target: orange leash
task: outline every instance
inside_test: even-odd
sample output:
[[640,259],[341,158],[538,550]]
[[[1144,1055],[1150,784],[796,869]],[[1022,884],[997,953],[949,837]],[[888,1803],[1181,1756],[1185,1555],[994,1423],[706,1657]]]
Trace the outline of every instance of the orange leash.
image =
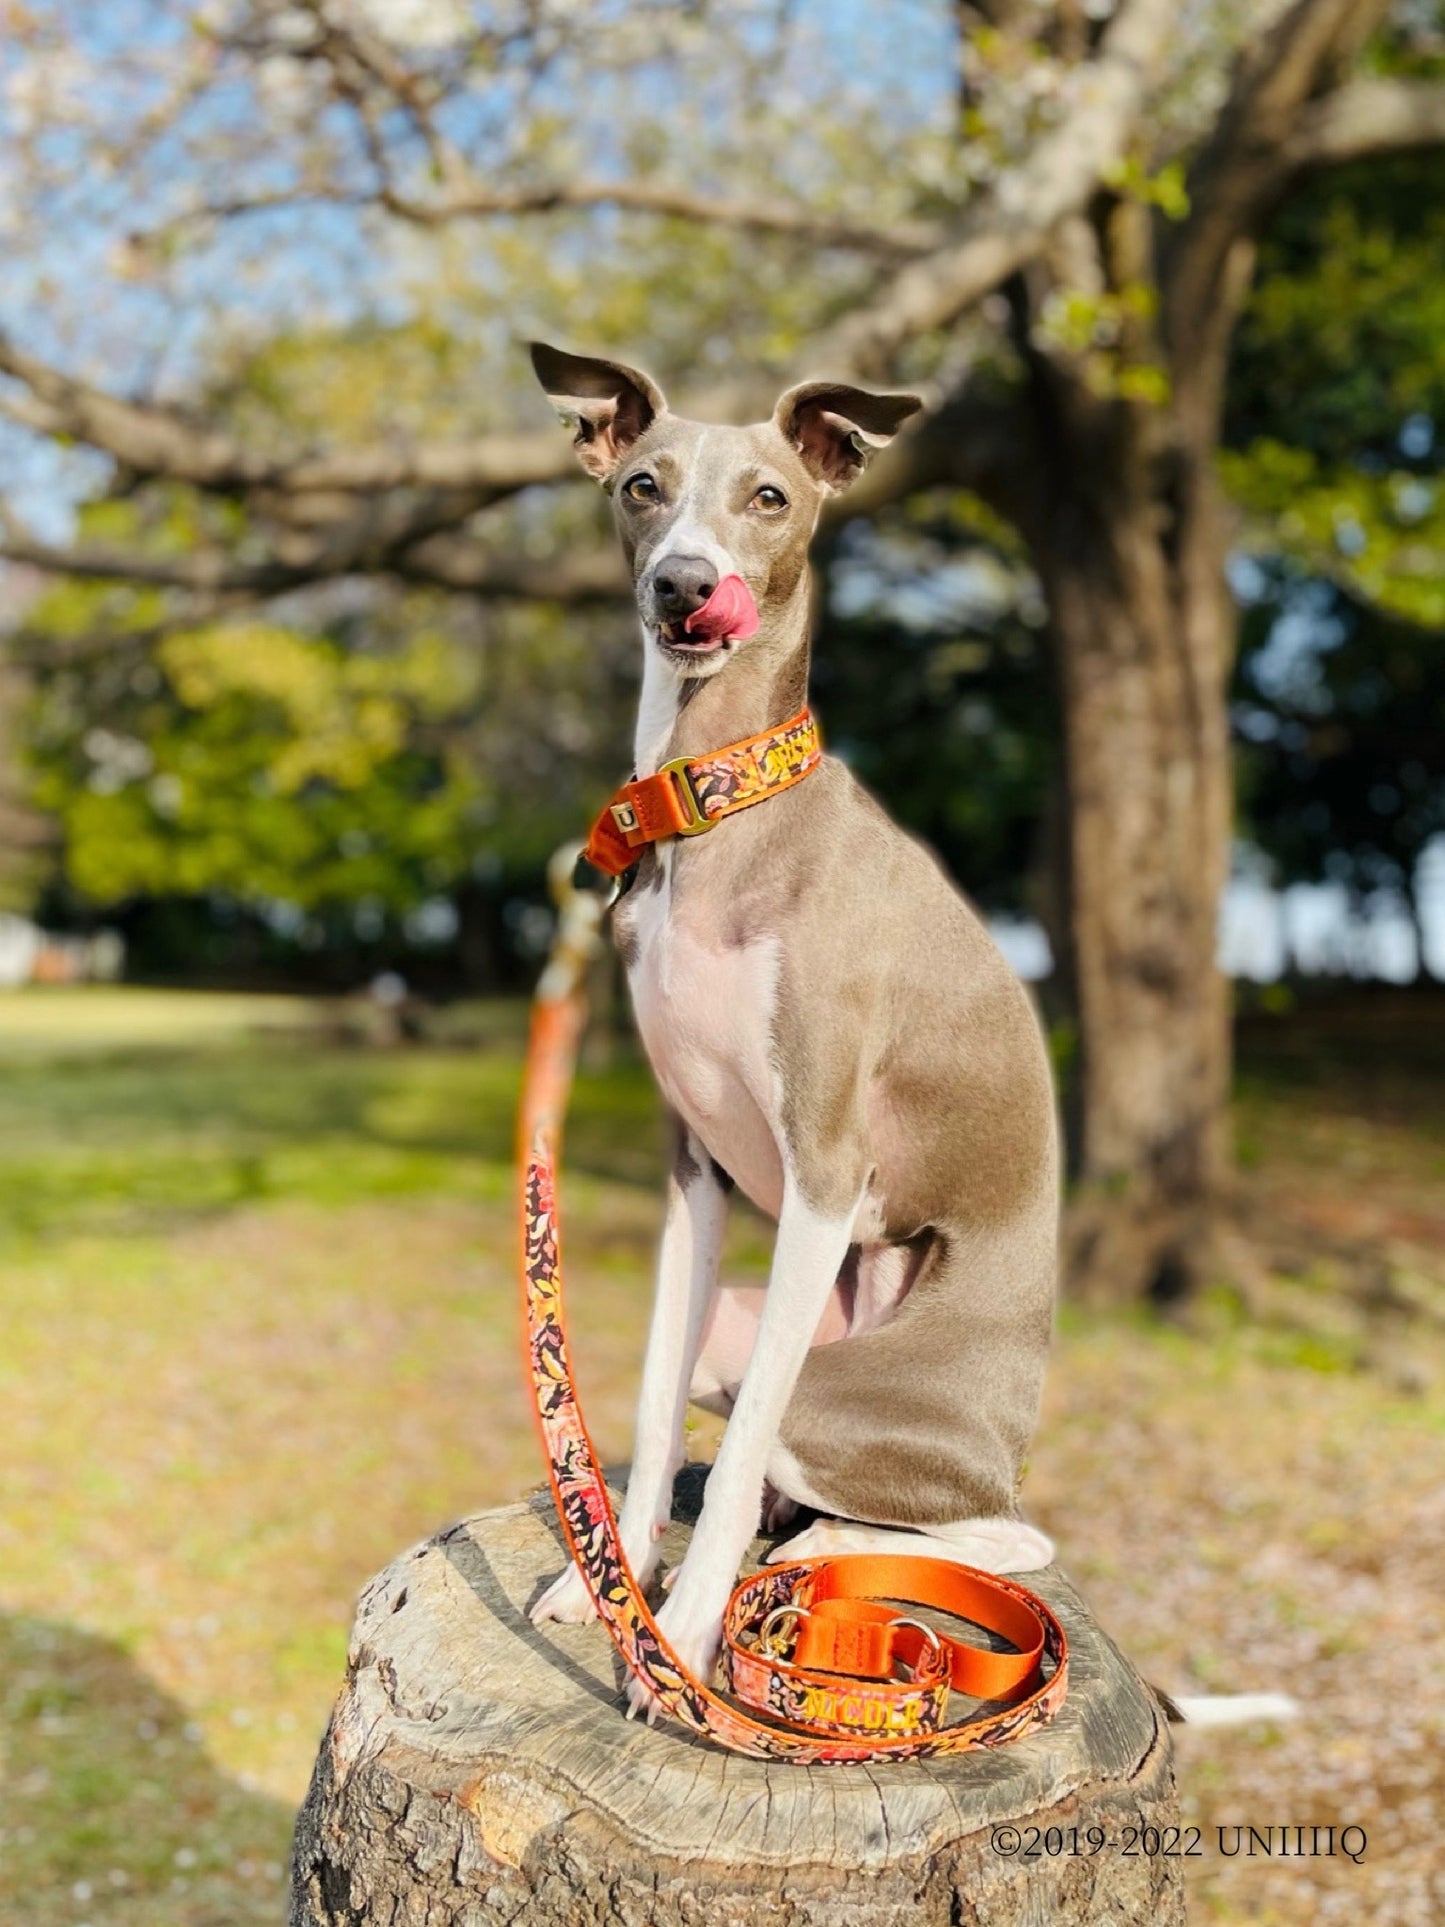
[[[722,1669],[732,1700],[692,1675],[671,1651],[629,1569],[606,1488],[575,1392],[565,1331],[555,1163],[586,1008],[581,984],[606,909],[601,898],[571,886],[572,850],[553,864],[562,914],[556,943],[534,1005],[519,1114],[522,1258],[528,1361],[539,1429],[559,1521],[592,1602],[624,1662],[670,1716],[731,1751],[804,1763],[849,1763],[953,1753],[1012,1741],[1046,1724],[1062,1705],[1067,1686],[1067,1642],[1062,1626],[1044,1601],[1011,1580],[938,1559],[905,1555],[851,1555],[764,1568],[736,1586],[725,1612]],[[947,1612],[1003,1635],[1015,1649],[1004,1653],[949,1637],[888,1599]],[[988,1707],[961,1721],[945,1724],[951,1688],[987,1701]]]

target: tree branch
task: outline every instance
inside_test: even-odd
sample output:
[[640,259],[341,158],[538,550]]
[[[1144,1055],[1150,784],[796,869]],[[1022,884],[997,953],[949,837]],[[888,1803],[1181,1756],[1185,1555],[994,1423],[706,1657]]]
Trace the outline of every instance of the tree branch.
[[160,474],[212,487],[245,487],[262,478],[270,464],[248,457],[231,438],[191,423],[174,411],[126,402],[69,377],[0,336],[0,372],[24,384],[30,395],[6,399],[5,412],[13,419],[47,434],[70,436],[110,454],[141,473]]
[[1163,281],[1163,314],[1181,412],[1204,432],[1217,415],[1229,340],[1253,273],[1255,235],[1267,211],[1288,180],[1283,151],[1307,118],[1306,102],[1356,52],[1385,11],[1389,0],[1297,0],[1240,60],[1229,99],[1189,178],[1191,214],[1169,250]]
[[[943,244],[943,229],[926,222],[880,223],[825,214],[784,196],[706,195],[678,185],[647,181],[572,180],[530,185],[496,185],[478,174],[456,142],[443,133],[435,112],[441,96],[397,58],[382,36],[309,0],[302,7],[315,23],[315,38],[293,50],[297,57],[321,63],[328,69],[334,94],[360,118],[367,133],[376,137],[377,95],[386,110],[403,112],[426,147],[432,175],[440,190],[435,198],[415,198],[397,188],[384,146],[375,137],[367,142],[379,185],[370,197],[338,191],[333,198],[348,205],[366,197],[401,219],[430,228],[460,220],[612,205],[625,209],[802,238],[823,246],[858,249],[889,255],[927,252]],[[255,202],[235,201],[184,216],[167,228],[200,218],[231,215],[284,204],[287,197],[267,195]],[[300,198],[326,200],[329,195],[312,193]]]
[[320,549],[304,559],[289,560],[273,555],[252,563],[212,550],[175,557],[157,557],[106,546],[49,544],[12,530],[0,536],[0,560],[22,563],[55,574],[173,588],[208,598],[239,597],[262,600],[358,570],[491,597],[576,603],[625,600],[631,592],[621,555],[610,550],[542,558],[490,553],[478,543],[453,534],[431,536],[346,565],[337,553]]
[[944,230],[934,223],[903,219],[885,226],[820,211],[784,198],[757,199],[745,196],[708,196],[677,186],[647,181],[603,181],[582,179],[566,183],[491,188],[467,186],[436,202],[416,201],[389,190],[380,195],[380,204],[403,219],[425,226],[438,226],[463,219],[611,206],[697,222],[793,236],[818,245],[893,255],[924,254],[939,248],[945,240]]
[[881,377],[902,345],[948,323],[1030,259],[1059,220],[1088,204],[1106,171],[1126,151],[1177,12],[1169,0],[1126,0],[1101,42],[1099,56],[1075,69],[1069,80],[1078,89],[1074,106],[1056,132],[1041,140],[1028,158],[967,214],[950,244],[896,273],[883,297],[845,317],[814,346],[817,365]]
[[0,336],[0,372],[22,382],[29,393],[0,397],[0,412],[36,432],[72,438],[110,455],[137,474],[183,481],[218,493],[271,489],[287,493],[333,492],[367,494],[409,486],[502,493],[570,477],[576,467],[565,437],[555,432],[501,433],[453,443],[439,442],[271,458],[246,449],[229,435],[196,425],[176,410],[123,400],[67,375]]
[[[80,550],[69,557],[30,543],[24,555],[39,565],[93,575],[117,574],[211,592],[271,593],[328,575],[404,566],[456,586],[483,587],[470,571],[500,581],[499,567],[463,559],[478,553],[465,536],[443,542],[441,530],[506,492],[570,477],[575,469],[565,438],[554,432],[488,435],[468,441],[272,457],[247,449],[229,434],[201,426],[174,410],[122,400],[68,376],[0,336],[0,369],[29,391],[4,403],[13,417],[44,433],[69,436],[107,453],[136,475],[167,477],[217,492],[241,494],[285,524],[272,556],[254,564],[215,554],[165,562]],[[813,340],[803,369],[885,376],[897,351],[921,333],[946,325],[1038,250],[1061,219],[1088,203],[1105,171],[1127,148],[1175,13],[1169,0],[1125,0],[1092,59],[1076,70],[1072,106],[1058,129],[968,212],[948,243],[892,275],[885,293]],[[771,408],[774,384],[756,377],[738,387],[687,398],[681,406],[705,419]],[[366,515],[348,517],[344,497],[378,498],[409,489],[450,492],[450,500],[402,508],[401,521],[378,531]],[[329,494],[338,500],[289,514],[286,499]],[[636,189],[638,206],[649,193],[656,207],[675,190]],[[582,182],[573,190],[580,201],[603,187]],[[329,520],[338,526],[318,539],[315,525]]]
[[819,210],[783,197],[713,196],[660,182],[581,179],[543,184],[489,187],[477,182],[454,186],[443,199],[415,199],[388,185],[370,192],[336,187],[274,192],[204,204],[178,214],[139,237],[142,245],[154,245],[197,225],[310,205],[356,208],[377,207],[410,224],[435,229],[461,221],[613,206],[619,209],[806,240],[819,247],[846,249],[892,257],[925,254],[943,246],[947,233],[937,222],[903,219],[885,225]]
[[[270,554],[252,561],[212,549],[170,558],[102,545],[67,546],[41,542],[8,520],[0,524],[0,557],[59,574],[134,582],[182,590],[212,600],[228,597],[264,598],[348,574],[391,575],[401,580],[490,597],[581,603],[626,602],[632,591],[622,555],[613,546],[543,557],[492,550],[478,535],[455,527],[465,508],[464,498],[445,497],[381,498],[343,525],[316,534],[281,530]],[[1026,520],[1031,470],[1027,428],[1012,391],[988,374],[971,377],[916,428],[899,436],[846,495],[831,499],[823,519],[829,525],[871,513],[894,501],[942,484],[971,489],[1016,523]]]
[[154,557],[138,552],[97,545],[70,546],[48,543],[14,531],[0,535],[0,560],[23,564],[51,573],[96,580],[114,580],[183,590],[205,596],[218,595],[273,596],[318,579],[317,573],[271,560],[247,564],[218,551],[199,551],[176,557]]
[[612,547],[553,556],[537,557],[489,552],[476,542],[460,534],[436,536],[406,549],[393,559],[387,571],[404,580],[498,598],[575,603],[630,603],[633,588],[621,552]]
[[1279,152],[1282,169],[1292,172],[1445,145],[1445,84],[1407,79],[1359,79],[1305,110]]
[[[951,241],[892,276],[885,294],[847,317],[811,345],[808,364],[884,377],[896,352],[915,336],[946,324],[1030,257],[1061,217],[1088,202],[1103,171],[1127,146],[1173,15],[1170,0],[1126,0],[1103,39],[1098,57],[1077,70],[1077,98],[1063,125],[967,214]],[[473,491],[494,496],[572,476],[574,463],[564,438],[554,433],[490,435],[467,441],[272,458],[244,448],[230,435],[197,425],[175,410],[121,400],[59,371],[0,336],[0,368],[30,391],[5,403],[11,416],[42,432],[70,436],[104,452],[141,476],[164,476],[218,492],[378,494],[408,486]],[[709,419],[740,396],[721,391],[690,399],[690,411]],[[649,193],[658,207],[676,191],[643,187],[635,188],[638,206]],[[772,405],[755,380],[746,389],[748,405]],[[574,191],[580,201],[603,188],[582,182]],[[734,213],[758,212],[751,204],[738,202]],[[793,217],[774,208],[779,223]]]

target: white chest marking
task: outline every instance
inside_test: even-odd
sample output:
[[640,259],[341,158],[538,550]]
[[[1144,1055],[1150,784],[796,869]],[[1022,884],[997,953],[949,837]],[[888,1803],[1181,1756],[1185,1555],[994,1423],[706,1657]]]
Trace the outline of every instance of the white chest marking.
[[643,677],[634,741],[634,771],[640,777],[656,774],[677,721],[683,680],[679,670],[664,657],[652,632],[644,629]]
[[779,963],[777,938],[768,937],[741,948],[714,947],[698,939],[668,911],[666,879],[638,899],[633,915],[637,953],[629,969],[629,985],[644,1045],[662,1094],[742,1190],[761,1209],[776,1217],[782,1201],[783,1159],[778,1082],[770,1047]]

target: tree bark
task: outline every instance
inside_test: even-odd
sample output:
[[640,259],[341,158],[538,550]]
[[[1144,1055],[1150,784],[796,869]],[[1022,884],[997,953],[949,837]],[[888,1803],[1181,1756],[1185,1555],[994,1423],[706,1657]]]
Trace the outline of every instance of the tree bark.
[[1066,850],[1066,968],[1078,1030],[1078,1059],[1068,1086],[1075,1195],[1069,1216],[1068,1273],[1074,1290],[1091,1297],[1179,1296],[1215,1262],[1215,1216],[1230,1168],[1228,1128],[1231,1046],[1229,990],[1217,962],[1217,913],[1228,870],[1232,803],[1226,688],[1236,622],[1224,574],[1224,536],[1211,452],[1189,447],[1179,424],[1138,416],[1131,404],[1083,402],[1064,421],[1039,559],[1049,601],[1061,692],[1069,823]]
[[[1189,175],[1190,217],[1170,234],[1128,195],[1098,200],[1086,219],[1062,225],[1013,291],[1017,339],[1029,373],[1038,444],[1047,453],[1025,526],[1049,597],[1062,701],[1069,822],[1065,970],[1079,1027],[1070,1148],[1078,1187],[1069,1215],[1065,1257],[1072,1287],[1084,1296],[1177,1298],[1212,1273],[1256,1290],[1259,1269],[1226,1212],[1231,1037],[1229,991],[1217,964],[1218,903],[1228,875],[1232,810],[1227,687],[1236,621],[1225,578],[1226,533],[1215,467],[1230,343],[1255,270],[1257,232],[1294,169],[1340,155],[1330,140],[1411,144],[1428,135],[1439,106],[1420,95],[1355,97],[1359,113],[1345,112],[1338,94],[1307,106],[1321,84],[1344,74],[1384,11],[1384,0],[1296,0],[1240,61],[1230,96]],[[1114,367],[1050,340],[1045,303],[1059,287],[1114,300]],[[1120,377],[1149,370],[1168,399],[1127,398]],[[1291,159],[1290,144],[1307,121],[1312,135]]]
[[33,899],[42,857],[55,840],[53,824],[33,810],[27,798],[20,720],[29,693],[27,676],[5,647],[0,647],[0,912],[28,910]]
[[[620,1707],[619,1666],[601,1627],[531,1626],[525,1610],[564,1558],[548,1493],[458,1525],[398,1560],[366,1588],[359,1606],[348,1672],[297,1824],[291,1927],[487,1927],[504,1921],[518,1927],[744,1927],[774,1921],[801,1927],[1115,1927],[1116,1922],[1174,1927],[1185,1919],[1170,1741],[1161,1707],[1055,1570],[1033,1576],[1065,1623],[1071,1645],[1069,1696],[1049,1728],[1012,1746],[896,1765],[815,1768],[742,1759],[706,1745],[671,1724],[627,1723]],[[677,1510],[696,1514],[701,1467],[684,1469]],[[685,1550],[688,1526],[675,1520],[664,1547],[670,1564]]]

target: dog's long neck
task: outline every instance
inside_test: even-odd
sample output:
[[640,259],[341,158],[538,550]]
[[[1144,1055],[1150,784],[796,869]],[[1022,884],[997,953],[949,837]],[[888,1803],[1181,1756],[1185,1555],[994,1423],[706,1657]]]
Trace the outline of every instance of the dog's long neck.
[[635,766],[638,775],[652,774],[665,761],[682,756],[700,756],[787,721],[801,709],[807,697],[811,628],[809,597],[805,580],[794,597],[718,673],[706,678],[686,678],[647,641],[635,743]]

